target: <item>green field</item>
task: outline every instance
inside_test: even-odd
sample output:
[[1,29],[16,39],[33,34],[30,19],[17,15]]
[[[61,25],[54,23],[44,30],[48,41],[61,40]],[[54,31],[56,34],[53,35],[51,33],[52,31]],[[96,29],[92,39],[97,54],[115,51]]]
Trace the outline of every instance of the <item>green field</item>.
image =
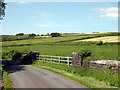
[[62,34],[62,37],[51,37],[41,38],[41,36],[35,36],[38,38],[22,40],[12,41],[8,41],[0,42],[1,44],[2,42],[2,50],[3,52],[13,50],[18,50],[22,52],[25,52],[25,50],[30,51],[39,51],[41,55],[47,55],[64,56],[72,56],[72,52],[79,52],[83,49],[86,49],[92,51],[92,55],[86,59],[96,60],[101,59],[105,59],[118,60],[118,43],[117,45],[113,45],[115,43],[114,41],[112,45],[109,44],[107,45],[98,45],[96,44],[100,42],[86,42],[88,41],[80,42],[76,42],[74,41],[90,39],[94,39],[98,37],[103,38],[104,40],[104,38],[109,36],[110,37],[117,37],[118,35],[118,33],[101,33],[97,34]]
[[[80,44],[76,42],[75,41],[87,39],[100,37],[113,36],[118,36],[118,33],[101,33],[99,34],[62,34],[62,36],[60,37],[46,37],[42,36],[44,37],[38,36],[37,36],[32,39],[31,38],[24,40],[16,40],[14,41],[15,40],[11,41],[7,40],[9,41],[0,42],[0,45],[2,42],[2,46],[17,46],[30,45],[38,44],[42,45],[40,44],[44,45],[48,44],[46,45],[51,44],[60,44],[58,45],[63,44],[72,44],[70,45],[75,44]],[[15,36],[5,36],[1,38],[3,39],[7,38],[11,39],[11,37],[14,38],[12,37],[17,37]]]
[[4,47],[2,48],[3,52],[5,51],[14,50],[18,50],[22,52],[26,51],[24,50],[33,51],[39,51],[41,55],[48,55],[63,56],[72,56],[72,52],[80,52],[81,49],[87,49],[91,51],[92,51],[91,59],[111,59],[115,60],[118,59],[118,46],[57,46],[53,45],[55,46],[43,45],[33,45],[31,46],[20,46],[8,47]]

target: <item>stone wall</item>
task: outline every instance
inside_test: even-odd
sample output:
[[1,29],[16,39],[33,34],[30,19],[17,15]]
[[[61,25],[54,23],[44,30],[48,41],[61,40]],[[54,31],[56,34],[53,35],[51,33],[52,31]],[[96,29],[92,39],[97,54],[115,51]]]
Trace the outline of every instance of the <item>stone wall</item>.
[[76,68],[80,68],[82,65],[82,56],[79,54],[75,52],[73,52],[72,55],[72,66]]
[[115,70],[119,70],[120,72],[120,61],[110,60],[98,60],[96,61],[90,61],[89,64],[89,68],[96,69],[102,69],[106,70],[110,69]]
[[76,68],[80,68],[80,67],[84,68],[97,69],[102,69],[106,70],[110,69],[115,70],[119,70],[120,72],[120,61],[110,60],[103,60],[91,61],[87,62],[83,60],[81,55],[79,53],[73,52],[72,55],[72,66]]

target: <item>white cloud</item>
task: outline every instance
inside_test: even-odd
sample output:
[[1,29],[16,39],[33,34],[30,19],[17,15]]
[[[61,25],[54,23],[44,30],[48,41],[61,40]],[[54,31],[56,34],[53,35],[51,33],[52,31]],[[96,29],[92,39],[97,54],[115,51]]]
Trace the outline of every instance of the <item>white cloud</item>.
[[118,16],[118,8],[116,7],[113,7],[109,8],[103,8],[95,9],[100,13],[99,17],[112,17],[117,18]]
[[17,2],[20,4],[25,4],[29,2],[27,2],[21,1]]
[[115,30],[114,32],[120,32],[119,30]]

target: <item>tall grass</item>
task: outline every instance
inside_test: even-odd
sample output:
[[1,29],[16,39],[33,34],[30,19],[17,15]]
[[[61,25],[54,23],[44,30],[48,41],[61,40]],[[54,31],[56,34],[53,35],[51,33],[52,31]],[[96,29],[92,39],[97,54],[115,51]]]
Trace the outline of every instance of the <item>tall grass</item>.
[[4,88],[5,89],[11,88],[9,89],[13,90],[12,87],[13,89],[13,85],[12,81],[9,76],[7,72],[4,70],[3,72],[3,76],[2,85]]

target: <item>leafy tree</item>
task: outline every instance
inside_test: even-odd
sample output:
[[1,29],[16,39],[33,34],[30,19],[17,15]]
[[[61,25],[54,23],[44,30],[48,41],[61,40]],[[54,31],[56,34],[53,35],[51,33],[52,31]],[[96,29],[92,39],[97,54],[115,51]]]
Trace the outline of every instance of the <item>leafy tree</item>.
[[41,34],[41,36],[44,36],[44,34]]
[[86,49],[82,49],[80,52],[80,54],[81,54],[83,58],[90,56],[91,56],[92,52],[90,50]]
[[5,13],[6,3],[4,3],[4,0],[0,0],[0,20],[2,20],[5,15]]
[[50,36],[49,32],[48,34],[47,32],[47,36]]
[[35,37],[37,35],[33,33],[28,35],[30,37]]
[[40,36],[38,33],[37,36]]
[[25,34],[23,33],[20,33],[16,34],[16,36],[23,36]]
[[61,35],[62,34],[55,32],[57,33],[51,33],[51,35],[50,33],[51,37],[60,37]]

